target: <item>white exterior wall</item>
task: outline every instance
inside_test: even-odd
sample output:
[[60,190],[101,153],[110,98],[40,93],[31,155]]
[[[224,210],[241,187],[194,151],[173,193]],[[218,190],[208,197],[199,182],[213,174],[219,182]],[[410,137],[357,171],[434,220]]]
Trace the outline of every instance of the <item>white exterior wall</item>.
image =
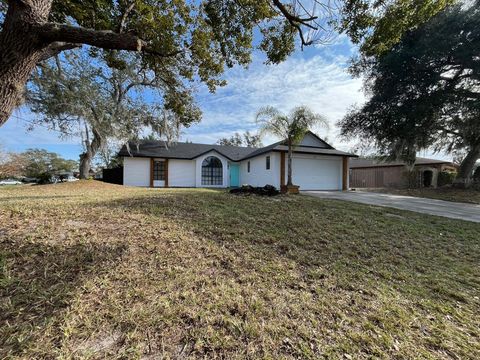
[[184,160],[170,159],[168,163],[168,179],[169,187],[196,187],[196,160]]
[[[292,180],[294,185],[299,185],[301,190],[342,190],[342,182],[343,158],[339,156],[317,155],[305,154],[293,154],[292,163]],[[285,182],[287,182],[288,176],[288,158],[286,153],[285,160]]]
[[[211,151],[195,159],[196,163],[195,167],[196,169],[196,173],[195,180],[196,178],[195,186],[197,187],[212,188],[216,188],[229,187],[229,172],[228,163],[229,163],[228,159],[224,157],[215,151]],[[202,164],[203,160],[210,156],[214,156],[221,160],[222,164],[223,172],[223,185],[202,185],[202,175],[201,177],[202,171]]]
[[150,158],[142,158],[124,157],[124,164],[123,175],[124,177],[123,184],[129,186],[150,187]]
[[[276,152],[269,152],[247,160],[242,161],[240,164],[240,185],[264,186],[268,184],[280,189],[280,153]],[[270,169],[266,171],[266,157],[270,155]],[[250,161],[250,172],[248,172],[248,161]]]
[[[350,190],[350,170],[349,172],[350,166],[350,157],[346,157],[346,170],[347,168],[346,175],[346,190]],[[343,159],[342,161],[342,180],[343,178]],[[343,190],[343,183],[342,186],[341,190]]]
[[[214,151],[212,151],[193,160],[182,160],[170,159],[168,167],[169,187],[230,187],[229,162],[226,158]],[[294,154],[293,163],[293,183],[300,186],[300,190],[342,190],[342,156],[313,155],[309,154]],[[267,184],[280,188],[280,178],[281,156],[280,152],[269,152],[240,162],[240,185],[247,184],[254,186],[263,186]],[[150,187],[150,158],[140,158],[124,157],[124,185],[131,186]],[[223,169],[223,185],[201,185],[201,168],[203,160],[210,156],[214,156],[220,159]],[[270,170],[266,169],[266,156],[270,156]],[[287,181],[287,156],[285,156],[285,181]],[[163,180],[161,184],[156,182],[153,186],[163,186]],[[250,172],[247,171],[248,161],[250,161]]]

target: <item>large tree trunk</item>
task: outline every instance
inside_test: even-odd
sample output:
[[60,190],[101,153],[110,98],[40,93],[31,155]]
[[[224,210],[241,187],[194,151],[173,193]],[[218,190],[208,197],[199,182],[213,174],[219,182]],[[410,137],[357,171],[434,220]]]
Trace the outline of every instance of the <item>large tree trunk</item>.
[[48,45],[41,40],[34,29],[34,27],[47,21],[51,6],[52,0],[18,0],[14,1],[9,1],[9,5],[8,9],[0,36],[0,126],[7,120],[13,111],[22,101],[25,85],[32,71],[36,65],[42,58]]
[[472,178],[473,169],[477,160],[480,158],[480,144],[472,147],[469,151],[466,156],[461,163],[456,179],[454,181],[454,186],[463,188],[467,187],[471,184]]
[[91,163],[98,151],[102,147],[104,140],[100,133],[93,129],[92,130],[94,135],[93,139],[91,143],[90,142],[88,136],[85,142],[86,151],[80,155],[79,174],[80,179],[89,179],[89,174],[91,167]]
[[91,168],[91,163],[93,156],[87,151],[80,155],[80,163],[79,168],[80,176],[79,174],[80,179],[88,179],[90,170]]

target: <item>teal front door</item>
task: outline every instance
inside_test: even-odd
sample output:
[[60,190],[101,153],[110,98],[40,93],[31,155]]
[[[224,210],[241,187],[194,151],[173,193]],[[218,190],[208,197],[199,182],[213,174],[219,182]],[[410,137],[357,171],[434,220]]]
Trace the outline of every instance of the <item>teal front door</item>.
[[239,165],[237,164],[230,164],[230,187],[239,187]]

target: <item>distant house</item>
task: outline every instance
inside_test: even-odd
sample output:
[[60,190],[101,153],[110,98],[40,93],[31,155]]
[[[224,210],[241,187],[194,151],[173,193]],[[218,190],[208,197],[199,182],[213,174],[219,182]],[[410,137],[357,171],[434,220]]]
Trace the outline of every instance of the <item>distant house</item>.
[[[401,161],[393,161],[389,162],[380,160],[373,159],[357,158],[350,161],[350,186],[353,188],[376,188],[387,187],[400,188],[408,186],[409,182],[405,163]],[[456,171],[456,166],[452,163],[447,161],[424,158],[417,157],[415,167],[414,166],[416,187],[437,187],[438,174],[442,171]]]
[[[128,150],[125,145],[118,154],[123,158],[123,184],[131,186],[152,187],[196,187],[219,188],[235,187],[245,184],[256,186],[272,185],[279,188],[287,182],[287,146],[284,140],[259,149],[254,148],[177,142],[168,146],[162,141],[145,141],[138,144],[131,143]],[[340,190],[348,188],[348,160],[355,155],[337,150],[313,133],[309,131],[294,151],[292,167],[294,183],[302,190]]]

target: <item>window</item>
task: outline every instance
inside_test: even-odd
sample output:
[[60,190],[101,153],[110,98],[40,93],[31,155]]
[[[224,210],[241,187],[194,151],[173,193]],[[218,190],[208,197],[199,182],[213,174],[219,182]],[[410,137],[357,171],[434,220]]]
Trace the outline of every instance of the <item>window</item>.
[[165,161],[154,161],[153,168],[153,180],[156,180],[165,181]]
[[217,157],[211,156],[203,160],[202,165],[202,185],[223,185],[223,169],[221,161]]
[[250,172],[250,161],[248,161],[247,164],[247,172]]
[[270,156],[266,156],[266,170],[270,170]]

